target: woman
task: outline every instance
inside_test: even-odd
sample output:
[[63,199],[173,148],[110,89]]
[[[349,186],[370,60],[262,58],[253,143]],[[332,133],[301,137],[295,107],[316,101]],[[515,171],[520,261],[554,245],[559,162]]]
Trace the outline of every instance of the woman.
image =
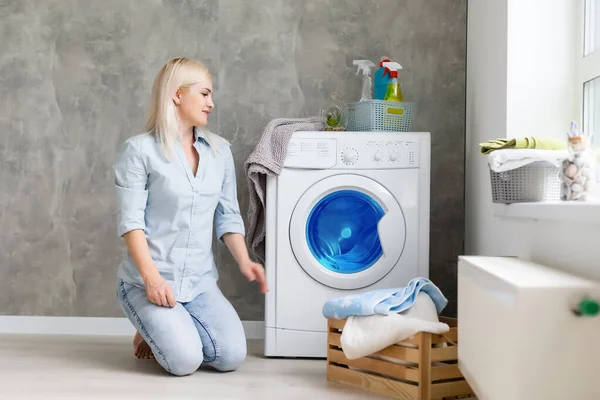
[[267,291],[263,266],[250,260],[244,240],[244,227],[238,205],[233,157],[228,142],[205,130],[213,106],[211,76],[204,65],[184,58],[175,58],[162,67],[154,83],[149,117],[145,133],[126,140],[120,149],[115,166],[115,179],[118,201],[118,234],[124,238],[128,251],[118,271],[117,297],[124,312],[137,329],[134,339],[134,354],[140,358],[155,358],[162,367],[171,374],[181,376],[193,373],[203,362],[220,371],[234,371],[246,358],[246,340],[239,316],[217,286],[218,275],[212,252],[213,221],[219,241],[224,242],[239,265],[240,271],[251,281],[257,280],[263,293]]

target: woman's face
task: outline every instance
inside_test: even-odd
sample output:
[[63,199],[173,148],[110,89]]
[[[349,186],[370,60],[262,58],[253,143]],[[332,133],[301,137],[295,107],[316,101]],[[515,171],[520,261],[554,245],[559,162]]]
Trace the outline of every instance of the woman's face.
[[212,99],[212,83],[210,79],[206,79],[185,88],[180,88],[174,97],[174,101],[177,106],[180,121],[185,125],[189,126],[204,127],[208,124],[208,117],[214,106]]

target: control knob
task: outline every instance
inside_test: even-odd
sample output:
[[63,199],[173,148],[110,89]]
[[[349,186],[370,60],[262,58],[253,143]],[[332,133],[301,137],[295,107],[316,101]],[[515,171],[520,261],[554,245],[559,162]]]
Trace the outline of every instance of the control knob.
[[342,158],[343,162],[347,164],[352,164],[357,160],[358,156],[358,154],[356,150],[352,148],[347,148],[343,150]]

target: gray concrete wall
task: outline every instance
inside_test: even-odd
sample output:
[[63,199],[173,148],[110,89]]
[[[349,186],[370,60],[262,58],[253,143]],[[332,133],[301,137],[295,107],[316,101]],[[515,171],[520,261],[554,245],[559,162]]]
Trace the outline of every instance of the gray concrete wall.
[[[214,76],[216,110],[209,128],[232,141],[237,167],[241,209],[247,211],[247,192],[242,166],[270,118],[315,115],[326,97],[336,90],[350,100],[359,98],[359,83],[351,60],[358,58],[379,59],[384,53],[403,63],[401,81],[405,98],[418,104],[414,130],[432,132],[431,277],[452,301],[448,311],[453,313],[456,293],[456,258],[463,248],[464,224],[465,55],[466,47],[466,0],[447,1],[431,0],[255,0],[160,1],[156,0],[45,0],[43,7],[35,0],[0,0],[0,315],[121,316],[114,294],[115,272],[125,246],[115,233],[115,200],[112,165],[118,143],[141,131],[153,79],[161,65],[169,58],[182,55],[205,62]],[[256,287],[245,282],[224,245],[215,249],[221,276],[220,286],[245,321],[263,319],[263,299]]]

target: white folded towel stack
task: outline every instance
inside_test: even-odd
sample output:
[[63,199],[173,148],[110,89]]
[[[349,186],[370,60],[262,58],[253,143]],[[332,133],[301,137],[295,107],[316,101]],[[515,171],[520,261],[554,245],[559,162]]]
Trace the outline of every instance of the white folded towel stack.
[[349,316],[342,332],[341,341],[342,350],[347,358],[351,360],[366,356],[377,352],[387,347],[407,339],[421,332],[427,332],[437,334],[449,332],[449,325],[439,322],[437,311],[434,303],[427,293],[420,292],[413,306],[401,314],[358,316]]
[[492,171],[497,172],[503,172],[513,170],[535,162],[545,161],[553,165],[558,168],[568,156],[568,151],[564,150],[550,150],[528,149],[504,149],[491,152],[488,156],[488,162]]

